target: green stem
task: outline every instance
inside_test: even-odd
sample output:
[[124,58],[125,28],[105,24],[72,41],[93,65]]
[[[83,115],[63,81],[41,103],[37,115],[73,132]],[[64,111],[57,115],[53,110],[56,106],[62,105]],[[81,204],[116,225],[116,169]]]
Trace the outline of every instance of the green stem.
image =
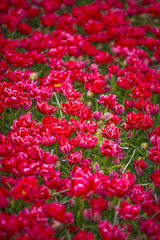
[[66,162],[70,171],[72,171],[72,169],[68,161],[68,154],[66,154]]
[[129,146],[130,145],[135,132],[135,127],[132,132],[131,137],[129,142]]
[[78,208],[77,211],[78,209],[77,214],[76,221],[77,219],[77,225],[81,227],[80,228],[82,227],[83,219],[83,202],[81,198],[79,197],[75,200],[77,200],[77,206],[79,206],[79,210]]
[[108,112],[108,104],[107,104],[104,115]]
[[105,169],[106,165],[108,159],[106,157],[103,164],[103,168]]
[[54,91],[55,98],[59,108],[61,119],[63,119],[62,111],[61,110],[59,101],[55,92]]
[[3,135],[3,128],[5,116],[6,110],[6,108],[5,108],[3,113],[2,114],[1,127],[1,132]]

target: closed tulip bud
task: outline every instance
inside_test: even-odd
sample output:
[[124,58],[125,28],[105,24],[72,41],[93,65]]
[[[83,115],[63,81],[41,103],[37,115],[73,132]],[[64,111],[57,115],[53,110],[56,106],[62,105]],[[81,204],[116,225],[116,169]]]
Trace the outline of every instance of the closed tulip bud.
[[87,92],[87,96],[88,98],[92,98],[93,96],[93,92],[89,92],[91,91]]
[[102,112],[101,111],[97,111],[93,113],[92,117],[97,120],[100,120],[102,116]]
[[61,166],[61,162],[60,161],[56,162],[56,164],[54,165],[54,169],[58,171],[59,171]]
[[103,125],[103,121],[101,119],[98,123],[98,127],[102,127]]
[[34,72],[30,74],[30,80],[35,81],[37,79],[38,75],[38,73]]
[[76,206],[77,202],[76,203],[76,199],[73,198],[69,200],[69,203],[71,207]]
[[104,114],[103,119],[105,121],[107,121],[111,119],[112,115],[111,113],[107,112],[108,113]]
[[93,171],[96,172],[100,169],[100,167],[98,163],[94,163],[93,167],[92,168]]
[[[153,135],[152,138],[151,136],[149,140],[150,144],[155,145],[156,145],[157,141],[157,137]],[[158,140],[158,142],[159,142],[159,141]]]
[[147,147],[147,143],[142,143],[141,146],[142,149],[145,150],[146,150],[148,146]]
[[86,103],[86,107],[90,109],[92,106],[92,101],[89,101]]
[[115,207],[113,203],[110,201],[109,200],[108,207],[107,209],[111,211],[113,211]]
[[56,230],[57,231],[63,228],[63,223],[62,223],[58,221],[54,221],[52,225],[53,230]]

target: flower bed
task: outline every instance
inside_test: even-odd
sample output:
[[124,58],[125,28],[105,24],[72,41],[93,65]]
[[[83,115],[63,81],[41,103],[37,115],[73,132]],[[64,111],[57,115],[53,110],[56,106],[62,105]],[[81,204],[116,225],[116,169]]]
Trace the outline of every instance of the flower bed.
[[0,239],[12,240],[48,240],[65,239],[82,240],[160,239],[160,136],[160,26],[160,2],[156,0],[129,0],[125,1],[115,0],[31,0],[1,0],[0,5],[0,105],[0,181]]

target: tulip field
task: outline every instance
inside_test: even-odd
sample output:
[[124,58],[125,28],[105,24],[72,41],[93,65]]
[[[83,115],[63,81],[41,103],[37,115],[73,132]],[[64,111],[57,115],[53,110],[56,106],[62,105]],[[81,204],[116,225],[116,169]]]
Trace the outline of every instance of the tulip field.
[[0,240],[131,240],[160,240],[160,1],[155,0],[0,0],[0,7]]

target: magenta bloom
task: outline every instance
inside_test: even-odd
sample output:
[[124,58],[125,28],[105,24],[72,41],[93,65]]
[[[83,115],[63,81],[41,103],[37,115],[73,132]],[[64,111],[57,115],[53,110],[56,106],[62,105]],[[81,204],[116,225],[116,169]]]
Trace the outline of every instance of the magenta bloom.
[[111,225],[111,223],[107,220],[99,222],[99,230],[102,240],[125,240],[127,237],[128,233],[123,232],[123,230],[121,230],[119,225],[118,224],[116,225]]
[[155,169],[154,173],[152,174],[150,174],[150,178],[155,185],[156,186],[159,188],[160,188],[160,169]]
[[92,134],[87,133],[89,134],[82,134],[78,136],[79,141],[78,144],[80,148],[91,148],[95,147],[95,146],[97,142],[98,141],[96,137],[91,135]]
[[48,104],[48,102],[42,101],[41,102],[37,102],[36,104],[37,110],[41,113],[45,114],[46,115],[50,115],[54,113],[56,111],[57,107],[54,108],[54,107]]
[[21,178],[18,182],[13,188],[11,194],[13,198],[13,199],[18,200],[16,199],[21,199],[26,202],[39,201],[43,201],[49,198],[50,198],[49,190],[43,185],[38,185],[37,179],[33,176],[28,176]]
[[83,157],[82,152],[83,151],[79,150],[76,152],[72,152],[68,154],[68,162],[71,164],[77,164],[81,162]]
[[73,240],[81,240],[79,239],[88,240],[94,240],[94,236],[93,233],[89,232],[88,234],[85,230],[80,230],[73,238]]
[[103,155],[107,157],[113,157],[119,154],[120,152],[121,154],[121,149],[115,142],[107,140],[104,140],[101,146],[100,145],[100,150],[102,154]]
[[156,146],[152,149],[150,148],[149,147],[150,151],[148,155],[148,158],[152,161],[157,165],[160,164],[160,147]]
[[135,220],[139,219],[139,216],[138,216],[140,209],[140,205],[130,205],[127,201],[123,200],[120,205],[120,208],[116,207],[116,209],[118,212],[120,216],[123,220],[129,220],[127,219]]
[[120,134],[119,135],[119,131],[118,127],[115,126],[115,124],[108,124],[110,125],[106,125],[104,128],[103,130],[102,128],[102,133],[103,137],[110,139],[114,138],[118,138]]
[[153,119],[151,118],[149,113],[145,114],[141,112],[137,113],[137,114],[133,112],[129,112],[128,114],[127,112],[127,118],[126,116],[127,121],[123,124],[122,125],[122,126],[124,130],[135,129],[149,129],[152,125],[154,121],[155,120],[151,120]]
[[4,208],[8,206],[9,202],[8,195],[9,197],[9,192],[4,188],[6,187],[1,186],[0,189],[0,208]]

